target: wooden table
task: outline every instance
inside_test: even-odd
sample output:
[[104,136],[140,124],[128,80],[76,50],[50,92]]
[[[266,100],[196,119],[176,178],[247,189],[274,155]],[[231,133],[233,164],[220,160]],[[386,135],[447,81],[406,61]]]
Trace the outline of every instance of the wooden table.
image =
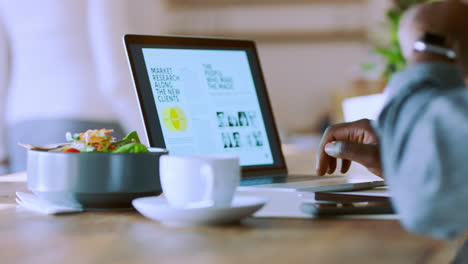
[[147,219],[136,212],[88,212],[80,214],[60,216],[48,216],[35,213],[16,206],[15,201],[15,191],[26,191],[25,174],[0,176],[0,263],[174,263],[393,263],[447,263],[454,255],[457,244],[433,240],[405,232],[396,220],[375,220],[329,219],[325,220],[287,219],[268,219],[252,218],[246,219],[239,225],[216,227],[203,227],[175,229],[163,227],[158,223]]

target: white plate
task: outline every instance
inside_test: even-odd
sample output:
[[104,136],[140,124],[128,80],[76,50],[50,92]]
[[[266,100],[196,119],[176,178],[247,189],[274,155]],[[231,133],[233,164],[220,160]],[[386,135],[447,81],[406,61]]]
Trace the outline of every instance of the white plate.
[[170,207],[167,201],[164,197],[146,197],[133,200],[132,204],[141,214],[149,218],[160,222],[165,225],[172,226],[185,226],[208,225],[217,225],[237,222],[241,219],[251,215],[263,207],[267,203],[266,199],[256,196],[238,195],[233,198],[232,206],[227,208],[216,208],[210,207],[186,209],[176,208]]

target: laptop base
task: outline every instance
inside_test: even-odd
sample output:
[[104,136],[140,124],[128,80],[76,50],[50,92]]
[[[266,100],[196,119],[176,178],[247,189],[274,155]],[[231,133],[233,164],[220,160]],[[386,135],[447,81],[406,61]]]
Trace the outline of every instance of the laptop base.
[[331,191],[353,191],[369,189],[377,187],[385,186],[385,182],[381,180],[356,179],[345,176],[327,176],[305,175],[291,175],[289,176],[277,176],[263,177],[245,178],[241,180],[240,186],[250,186],[253,188],[264,188],[280,190],[286,190],[308,192]]

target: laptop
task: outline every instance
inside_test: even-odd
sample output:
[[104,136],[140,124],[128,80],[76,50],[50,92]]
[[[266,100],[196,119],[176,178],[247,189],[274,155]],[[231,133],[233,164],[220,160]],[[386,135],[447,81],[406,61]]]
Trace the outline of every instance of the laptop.
[[289,175],[281,147],[281,143],[273,115],[256,47],[254,41],[216,38],[133,35],[124,35],[124,42],[148,141],[151,147],[168,148],[170,155],[213,155],[226,154],[239,156],[242,169],[241,186],[250,186],[305,191],[332,191],[365,189],[383,185],[384,181],[373,178],[363,180],[340,176]]

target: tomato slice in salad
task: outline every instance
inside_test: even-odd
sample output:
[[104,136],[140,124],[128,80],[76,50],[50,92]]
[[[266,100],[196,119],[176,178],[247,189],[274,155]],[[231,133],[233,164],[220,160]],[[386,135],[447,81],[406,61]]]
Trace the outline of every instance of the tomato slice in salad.
[[62,152],[71,153],[79,153],[81,152],[77,149],[73,148],[69,148],[64,151]]

